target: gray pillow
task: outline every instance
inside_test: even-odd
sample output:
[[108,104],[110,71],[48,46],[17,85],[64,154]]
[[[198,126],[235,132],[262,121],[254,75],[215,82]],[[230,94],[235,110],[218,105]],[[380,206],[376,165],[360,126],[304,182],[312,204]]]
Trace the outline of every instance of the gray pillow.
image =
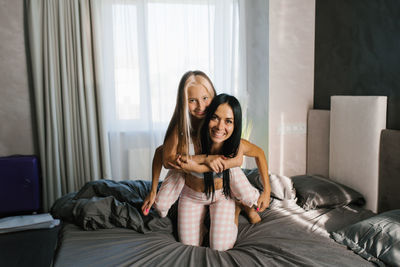
[[381,266],[400,266],[400,209],[399,209],[386,212],[367,219],[346,227],[344,229],[337,231],[331,233],[331,237],[337,242],[346,246],[364,258]]
[[365,200],[360,193],[348,187],[323,177],[316,175],[300,175],[291,177],[296,191],[297,200],[297,204],[306,210],[310,210],[320,208],[333,208],[347,205],[351,203],[359,205],[365,205]]

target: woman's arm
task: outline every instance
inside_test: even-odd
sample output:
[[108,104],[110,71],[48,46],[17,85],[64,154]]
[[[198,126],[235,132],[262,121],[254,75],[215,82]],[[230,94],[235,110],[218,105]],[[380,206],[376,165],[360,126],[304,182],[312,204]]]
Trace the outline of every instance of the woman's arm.
[[243,146],[243,154],[250,157],[254,157],[261,176],[264,189],[258,200],[258,207],[259,211],[263,211],[269,206],[270,198],[270,194],[271,190],[268,172],[268,166],[266,158],[263,150],[259,147],[253,144],[246,140],[242,139],[241,142]]

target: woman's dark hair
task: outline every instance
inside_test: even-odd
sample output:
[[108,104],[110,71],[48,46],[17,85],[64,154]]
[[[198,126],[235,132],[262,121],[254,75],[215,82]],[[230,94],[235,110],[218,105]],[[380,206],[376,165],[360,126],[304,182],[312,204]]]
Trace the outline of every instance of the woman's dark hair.
[[[216,111],[218,107],[222,104],[228,104],[231,108],[233,112],[234,118],[234,127],[232,135],[228,139],[223,142],[222,150],[218,154],[224,155],[226,157],[230,157],[232,158],[236,156],[238,151],[241,139],[242,125],[242,113],[240,104],[238,100],[233,96],[225,94],[218,94],[212,101],[207,110],[207,113],[202,126],[200,134],[201,138],[202,154],[210,155],[211,149],[213,143],[210,136],[209,129],[209,123]],[[212,172],[204,173],[204,179],[205,189],[204,191],[208,198],[212,192],[213,197],[214,196],[215,190],[213,176]],[[229,169],[223,172],[223,192],[226,197],[231,197],[230,190],[230,180]]]

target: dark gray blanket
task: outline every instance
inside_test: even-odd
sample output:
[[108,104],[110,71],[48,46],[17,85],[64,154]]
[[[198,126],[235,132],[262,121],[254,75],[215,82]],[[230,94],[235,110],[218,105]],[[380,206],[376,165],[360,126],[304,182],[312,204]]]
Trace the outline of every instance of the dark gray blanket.
[[161,218],[152,210],[148,216],[143,216],[141,212],[141,208],[144,199],[150,190],[151,182],[139,180],[118,182],[110,180],[98,180],[89,182],[80,190],[76,193],[72,193],[64,196],[56,201],[51,209],[51,214],[56,218],[79,225],[86,230],[108,229],[118,227],[132,229],[141,233],[146,233],[154,231],[161,231],[172,232],[173,230],[171,219],[175,220],[174,209],[171,208],[170,217],[165,218]]

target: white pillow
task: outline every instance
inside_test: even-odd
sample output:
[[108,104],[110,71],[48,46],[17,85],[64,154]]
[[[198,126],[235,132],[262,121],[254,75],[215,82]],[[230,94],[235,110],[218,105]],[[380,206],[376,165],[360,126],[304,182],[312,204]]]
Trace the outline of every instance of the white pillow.
[[[271,196],[277,199],[282,200],[292,200],[296,199],[296,192],[293,185],[291,178],[282,175],[274,174],[269,174],[270,180],[271,192]],[[261,191],[263,190],[263,185],[261,177],[257,168],[252,169],[243,169],[244,174],[246,175],[250,183],[255,187]]]
[[292,200],[296,199],[296,192],[293,186],[293,182],[292,182],[291,178],[288,177],[283,175],[274,174],[270,174],[271,195],[276,198],[280,200]]

